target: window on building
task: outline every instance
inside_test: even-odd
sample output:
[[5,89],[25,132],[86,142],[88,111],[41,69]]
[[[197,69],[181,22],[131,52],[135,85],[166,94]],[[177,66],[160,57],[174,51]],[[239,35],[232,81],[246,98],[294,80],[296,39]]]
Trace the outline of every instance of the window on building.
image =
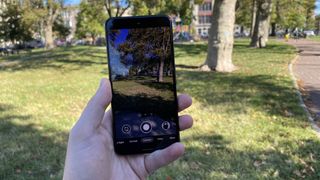
[[203,30],[199,28],[198,30],[198,34],[201,35],[202,31]]
[[199,11],[211,11],[212,10],[212,6],[211,2],[205,2],[207,3],[203,3],[202,5],[199,5]]
[[199,24],[210,24],[211,22],[211,16],[199,16]]

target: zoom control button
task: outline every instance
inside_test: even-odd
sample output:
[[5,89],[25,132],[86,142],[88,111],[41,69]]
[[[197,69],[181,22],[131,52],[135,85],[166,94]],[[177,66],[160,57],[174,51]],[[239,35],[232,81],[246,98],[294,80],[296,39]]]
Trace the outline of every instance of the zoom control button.
[[122,128],[122,132],[126,134],[130,133],[131,131],[131,127],[130,126],[126,124],[127,125],[123,125]]
[[150,133],[152,129],[152,127],[150,123],[148,122],[143,122],[140,127],[140,130],[144,133]]

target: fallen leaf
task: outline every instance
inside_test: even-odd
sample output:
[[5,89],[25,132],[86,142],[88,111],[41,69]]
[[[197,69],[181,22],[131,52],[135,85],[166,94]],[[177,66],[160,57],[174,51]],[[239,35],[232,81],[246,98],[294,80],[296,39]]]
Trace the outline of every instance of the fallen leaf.
[[253,164],[255,167],[259,167],[263,164],[262,161],[254,161],[254,164]]
[[278,177],[279,175],[279,171],[277,170],[273,173],[273,177]]
[[190,164],[190,168],[194,170],[198,170],[200,168],[199,165],[195,162],[191,162]]
[[302,177],[302,175],[299,170],[295,170],[293,173],[299,177]]

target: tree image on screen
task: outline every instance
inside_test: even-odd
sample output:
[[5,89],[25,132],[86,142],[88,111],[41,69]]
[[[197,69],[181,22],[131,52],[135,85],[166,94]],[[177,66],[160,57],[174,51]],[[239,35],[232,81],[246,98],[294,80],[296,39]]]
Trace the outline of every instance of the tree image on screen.
[[113,85],[113,107],[116,118],[121,117],[123,123],[129,115],[131,120],[136,118],[144,119],[139,117],[154,116],[150,119],[156,124],[160,124],[164,121],[171,121],[175,116],[176,110],[174,89],[173,68],[173,61],[171,58],[171,43],[170,39],[171,33],[169,27],[156,27],[158,28],[122,29],[114,30],[109,33],[109,51],[111,70],[111,78]]
[[[125,42],[119,45],[118,49],[122,57],[121,62],[126,65],[132,65],[131,69],[131,74],[136,75],[143,74],[153,74],[156,68],[158,79],[157,77],[158,82],[163,82],[163,76],[165,63],[165,59],[168,59],[170,54],[170,33],[169,28],[149,28],[147,29],[130,29],[126,38]],[[134,59],[133,64],[131,64],[131,59]],[[167,70],[170,70],[168,66]],[[140,71],[143,69],[143,72]],[[169,66],[169,64],[165,65]],[[158,65],[158,67],[155,66]]]

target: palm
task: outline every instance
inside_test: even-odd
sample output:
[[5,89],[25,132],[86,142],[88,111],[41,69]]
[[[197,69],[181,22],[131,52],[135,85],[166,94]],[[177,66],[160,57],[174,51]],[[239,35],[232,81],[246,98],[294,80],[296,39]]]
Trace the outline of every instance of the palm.
[[[113,144],[112,135],[111,124],[107,123],[110,125],[98,127],[101,129],[94,136],[95,140],[93,142],[94,149],[96,149],[95,153],[98,155],[96,157],[103,155],[104,159],[99,166],[102,167],[106,167],[108,163],[113,165],[112,171],[108,172],[105,177],[112,177],[109,179],[142,179],[148,175],[148,173],[145,166],[144,161],[145,155],[123,156],[119,155],[115,153]],[[107,122],[111,122],[107,119],[111,118],[109,110],[105,115],[104,119]],[[95,159],[91,159],[95,162],[100,162]]]
[[[156,151],[150,154],[140,155],[131,155],[125,156],[117,155],[114,150],[113,144],[111,124],[112,118],[111,111],[104,112],[111,100],[110,83],[101,81],[100,87],[95,96],[90,101],[81,116],[79,120],[73,128],[70,134],[67,153],[64,176],[64,179],[145,179],[148,175],[150,173],[166,165],[180,157],[184,152],[184,146],[180,143],[176,143],[164,149]],[[179,116],[179,123],[180,131],[192,127],[192,119],[189,115]],[[180,111],[190,106],[191,104],[191,98],[185,95],[180,95],[178,99]]]

